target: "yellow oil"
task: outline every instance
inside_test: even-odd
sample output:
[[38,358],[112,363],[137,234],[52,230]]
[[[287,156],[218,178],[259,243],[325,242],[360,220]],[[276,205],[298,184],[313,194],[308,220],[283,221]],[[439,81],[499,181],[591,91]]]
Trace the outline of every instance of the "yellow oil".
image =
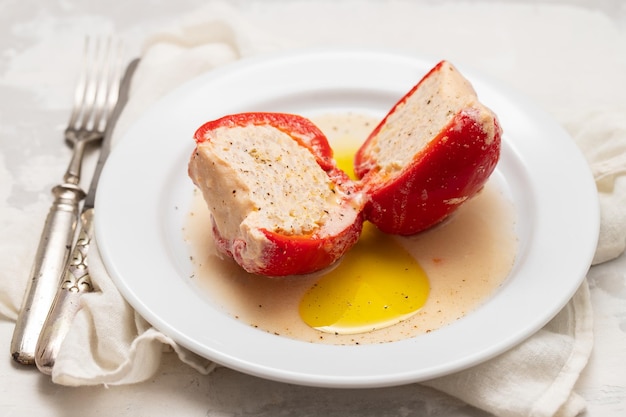
[[[366,221],[361,237],[357,243],[343,258],[338,266],[324,275],[306,292],[299,305],[300,316],[309,326],[322,331],[340,334],[361,333],[390,326],[415,314],[426,302],[429,292],[429,283],[427,275],[417,261],[392,236],[383,233]],[[336,150],[335,160],[340,168],[353,177],[353,149],[344,147]]]

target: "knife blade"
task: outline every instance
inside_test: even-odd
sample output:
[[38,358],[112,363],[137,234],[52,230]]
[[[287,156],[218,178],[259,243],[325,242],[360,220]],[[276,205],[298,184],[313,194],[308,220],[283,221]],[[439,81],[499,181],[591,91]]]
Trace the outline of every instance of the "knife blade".
[[63,341],[69,330],[75,316],[80,309],[80,297],[85,293],[93,291],[93,287],[88,267],[88,256],[90,244],[93,234],[93,220],[97,187],[102,169],[111,150],[111,140],[115,126],[123,109],[127,103],[130,84],[136,68],[140,60],[136,58],[128,64],[120,84],[119,97],[112,113],[104,135],[99,157],[96,164],[88,192],[84,202],[80,217],[80,231],[51,308],[49,312],[38,340],[35,355],[35,364],[42,373],[50,375]]

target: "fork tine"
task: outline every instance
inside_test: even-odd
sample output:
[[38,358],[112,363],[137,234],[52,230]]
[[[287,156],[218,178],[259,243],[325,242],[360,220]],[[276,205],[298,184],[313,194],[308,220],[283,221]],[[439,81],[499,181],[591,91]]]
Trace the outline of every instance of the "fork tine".
[[100,78],[100,82],[97,89],[97,95],[95,103],[95,111],[93,121],[93,129],[103,132],[111,112],[118,98],[122,64],[122,45],[119,41],[114,45],[112,40],[109,38],[106,45],[106,50],[102,58],[109,64],[107,65],[101,65],[102,71]]
[[98,74],[101,64],[98,60],[100,47],[100,43],[98,39],[93,40],[89,37],[86,37],[84,42],[82,71],[76,88],[75,97],[72,113],[68,125],[68,129],[86,129],[88,121],[91,116],[97,89],[97,84]]
[[75,90],[74,97],[73,106],[68,126],[75,127],[77,121],[82,112],[83,104],[87,90],[87,79],[90,72],[89,50],[90,46],[89,38],[86,38],[84,43],[82,60],[81,71]]
[[111,69],[110,64],[106,65],[111,59],[111,40],[109,37],[105,43],[101,57],[102,61],[98,67],[98,74],[95,74],[94,84],[95,86],[95,93],[93,103],[93,116],[91,120],[91,126],[92,130],[99,130],[101,120],[105,112],[105,108],[109,91],[110,75]]
[[108,121],[118,100],[119,96],[120,82],[121,84],[125,50],[121,41],[118,41],[116,49],[117,51],[117,59],[113,67],[113,71],[111,73],[111,85],[109,89],[108,99],[105,106],[106,112],[105,120]]
[[[87,68],[86,89],[82,104],[82,117],[80,122],[79,129],[92,130],[93,126],[90,123],[96,103],[97,95],[99,87],[99,80],[104,67],[103,65],[104,61],[101,51],[102,46],[100,40],[96,39],[94,42],[90,56],[88,55],[89,62]],[[89,38],[85,41],[89,43]]]
[[99,132],[103,132],[110,112],[117,99],[122,62],[121,41],[115,44],[109,37],[106,41],[87,37],[85,41],[83,64],[83,69],[76,89],[74,105],[68,125],[73,129]]

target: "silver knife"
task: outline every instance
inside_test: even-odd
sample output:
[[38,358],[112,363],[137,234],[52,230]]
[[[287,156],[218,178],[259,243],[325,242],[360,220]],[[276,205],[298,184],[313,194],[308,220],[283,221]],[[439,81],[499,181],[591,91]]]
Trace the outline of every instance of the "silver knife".
[[104,135],[100,154],[82,210],[80,217],[80,231],[55,299],[49,312],[38,340],[35,355],[35,362],[39,370],[45,374],[50,375],[62,343],[69,330],[75,316],[80,309],[80,298],[84,293],[93,291],[93,287],[88,268],[88,255],[90,243],[93,235],[93,221],[96,190],[102,169],[111,150],[111,137],[118,118],[127,101],[130,84],[139,59],[135,59],[129,63],[120,85],[119,97]]

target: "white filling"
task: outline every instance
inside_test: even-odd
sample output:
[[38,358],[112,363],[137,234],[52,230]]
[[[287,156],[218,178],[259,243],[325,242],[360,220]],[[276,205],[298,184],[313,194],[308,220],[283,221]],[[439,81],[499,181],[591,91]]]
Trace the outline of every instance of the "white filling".
[[378,133],[376,142],[370,151],[370,155],[376,155],[376,162],[382,171],[393,172],[403,169],[423,147],[443,129],[461,109],[473,108],[481,110],[476,120],[484,120],[485,112],[489,116],[490,111],[479,103],[474,90],[470,83],[450,64],[445,62],[440,69],[425,79],[415,92],[388,117],[385,124]]
[[200,144],[191,165],[192,178],[202,190],[221,234],[227,238],[240,237],[249,242],[260,238],[258,228],[265,229],[287,235],[304,235],[313,233],[323,225],[336,223],[343,224],[340,207],[342,195],[318,164],[312,154],[286,134],[271,126],[222,127],[211,132],[210,140]]

